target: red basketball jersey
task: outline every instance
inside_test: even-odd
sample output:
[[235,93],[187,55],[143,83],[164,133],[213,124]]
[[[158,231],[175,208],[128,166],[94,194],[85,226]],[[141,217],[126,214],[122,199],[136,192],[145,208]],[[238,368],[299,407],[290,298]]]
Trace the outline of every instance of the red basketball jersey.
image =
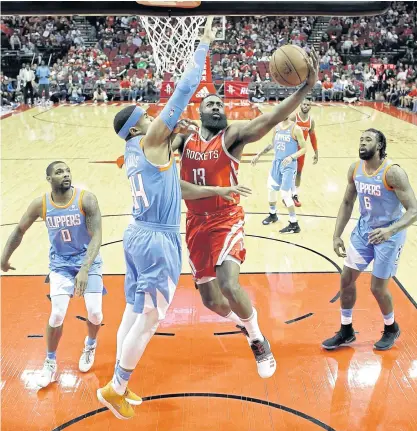
[[300,117],[298,113],[296,115],[296,123],[301,129],[303,132],[304,138],[306,141],[308,136],[311,128],[311,118],[309,115],[306,121],[303,121]]
[[[233,186],[238,184],[238,175],[239,161],[230,154],[226,148],[224,141],[225,130],[220,132],[209,141],[207,141],[198,134],[191,135],[184,144],[181,160],[181,166],[180,175],[182,180],[198,185],[217,186]],[[186,200],[186,205],[189,210],[196,214],[210,214],[237,204],[240,202],[239,195],[234,196],[236,203],[225,200],[218,196],[195,200]]]

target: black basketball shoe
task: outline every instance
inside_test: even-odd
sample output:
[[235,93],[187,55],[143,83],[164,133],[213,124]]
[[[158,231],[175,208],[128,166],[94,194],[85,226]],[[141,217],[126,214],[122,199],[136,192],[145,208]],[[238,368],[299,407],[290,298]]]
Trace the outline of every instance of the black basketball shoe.
[[356,339],[355,333],[351,324],[349,325],[342,325],[340,330],[337,332],[335,336],[326,340],[322,342],[322,347],[327,350],[333,350],[337,348],[342,346],[346,346],[355,341]]
[[263,220],[262,223],[264,225],[268,225],[272,223],[274,223],[278,221],[278,217],[277,214],[272,214],[270,213],[268,217]]
[[280,233],[285,234],[299,233],[301,230],[299,226],[298,222],[292,223],[291,221],[288,226],[284,228],[279,231]]
[[377,350],[388,350],[392,348],[395,342],[399,337],[401,333],[399,326],[395,321],[392,325],[384,325],[384,329],[381,339],[374,344],[374,348]]

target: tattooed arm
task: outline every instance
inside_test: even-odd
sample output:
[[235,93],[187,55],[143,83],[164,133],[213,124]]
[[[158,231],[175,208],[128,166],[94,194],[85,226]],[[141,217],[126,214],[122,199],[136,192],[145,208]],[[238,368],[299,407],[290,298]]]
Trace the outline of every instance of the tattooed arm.
[[102,229],[101,214],[97,199],[95,195],[89,192],[85,192],[82,201],[82,207],[86,216],[86,223],[88,231],[91,237],[91,240],[88,246],[86,256],[80,270],[75,279],[75,292],[82,297],[87,287],[88,279],[88,273],[91,266],[98,255],[102,242]]

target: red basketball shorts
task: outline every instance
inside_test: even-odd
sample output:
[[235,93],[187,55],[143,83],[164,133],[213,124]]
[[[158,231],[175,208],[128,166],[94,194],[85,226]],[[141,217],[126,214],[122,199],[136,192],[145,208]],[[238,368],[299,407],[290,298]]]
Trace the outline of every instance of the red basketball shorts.
[[223,211],[207,215],[197,215],[188,211],[186,221],[186,241],[189,254],[189,262],[195,279],[197,284],[207,282],[216,277],[216,266],[220,265],[226,260],[231,260],[241,264],[244,261],[246,253],[244,246],[244,213],[243,208],[237,206],[233,206]]

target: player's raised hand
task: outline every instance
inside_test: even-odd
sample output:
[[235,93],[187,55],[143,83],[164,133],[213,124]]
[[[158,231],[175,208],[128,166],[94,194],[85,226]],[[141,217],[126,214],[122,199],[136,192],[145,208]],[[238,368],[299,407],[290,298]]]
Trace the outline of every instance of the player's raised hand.
[[386,241],[392,236],[392,232],[387,228],[377,228],[370,232],[368,236],[368,243],[376,245],[382,243]]
[[199,128],[197,123],[188,119],[182,119],[177,123],[173,132],[173,133],[178,134],[187,134],[198,133]]
[[218,195],[224,199],[225,200],[235,203],[235,199],[233,195],[240,195],[246,197],[250,196],[252,192],[252,190],[251,189],[245,186],[241,185],[236,185],[238,186],[223,187],[219,187],[218,190]]
[[308,59],[307,58],[307,62],[309,69],[309,74],[306,81],[307,85],[311,88],[313,88],[317,82],[318,80],[318,67],[319,61],[317,53],[314,48],[313,46],[310,51]]
[[213,27],[213,21],[214,17],[212,16],[208,16],[206,22],[204,29],[204,33],[201,39],[201,42],[210,44],[215,38],[216,36],[217,31],[217,27]]
[[1,270],[4,272],[8,272],[10,270],[16,270],[16,268],[11,266],[9,262],[10,261],[4,262],[2,260],[1,265]]
[[336,254],[340,257],[346,257],[346,252],[343,240],[339,237],[335,237],[334,239],[333,237],[333,247]]
[[79,296],[83,296],[87,287],[88,281],[88,269],[82,267],[75,278],[75,294]]

